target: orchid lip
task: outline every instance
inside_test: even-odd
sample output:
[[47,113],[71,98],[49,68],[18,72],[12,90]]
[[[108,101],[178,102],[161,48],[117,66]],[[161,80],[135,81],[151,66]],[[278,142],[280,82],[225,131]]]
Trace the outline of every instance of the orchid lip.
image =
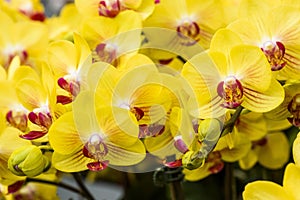
[[87,167],[92,171],[97,171],[105,169],[107,166],[109,161],[104,159],[105,157],[108,153],[108,148],[99,134],[92,134],[89,139],[85,144],[82,150],[83,155],[88,158],[94,159],[95,161],[88,164]]

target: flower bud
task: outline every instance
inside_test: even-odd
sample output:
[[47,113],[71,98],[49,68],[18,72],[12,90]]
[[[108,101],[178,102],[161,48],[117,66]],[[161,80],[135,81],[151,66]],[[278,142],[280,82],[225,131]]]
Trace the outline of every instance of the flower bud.
[[42,154],[41,150],[36,146],[32,145],[30,146],[23,146],[15,150],[11,155],[8,161],[8,167],[10,171],[16,175],[20,176],[24,176],[33,177],[38,175],[48,170],[49,169],[51,164],[47,157]]
[[221,131],[221,125],[219,121],[217,119],[209,118],[210,119],[206,119],[201,122],[198,129],[198,134],[200,142],[213,142],[217,141],[220,135]]
[[191,170],[201,167],[205,162],[205,158],[203,157],[197,156],[198,152],[193,151],[189,151],[185,153],[182,158],[182,165],[183,167],[188,169]]

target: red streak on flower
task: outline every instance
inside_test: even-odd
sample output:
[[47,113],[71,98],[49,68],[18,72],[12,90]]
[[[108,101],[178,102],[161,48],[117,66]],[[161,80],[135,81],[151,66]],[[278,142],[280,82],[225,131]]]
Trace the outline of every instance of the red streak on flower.
[[18,181],[13,184],[8,186],[8,194],[10,194],[16,192],[20,189],[21,189],[21,188],[23,185],[25,181],[21,180],[23,181]]

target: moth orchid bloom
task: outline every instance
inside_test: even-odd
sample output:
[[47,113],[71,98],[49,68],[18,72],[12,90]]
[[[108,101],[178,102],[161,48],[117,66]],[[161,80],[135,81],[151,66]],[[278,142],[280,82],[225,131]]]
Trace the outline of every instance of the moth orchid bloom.
[[124,11],[114,19],[103,17],[99,17],[89,18],[83,21],[81,32],[83,37],[85,38],[89,45],[92,50],[93,60],[95,62],[100,61],[109,63],[117,67],[120,61],[120,57],[125,54],[136,54],[140,46],[141,38],[141,32],[142,24],[141,17],[136,13],[132,11]]
[[155,27],[166,28],[171,29],[178,32],[179,37],[182,37],[182,45],[192,45],[198,42],[205,49],[209,48],[210,41],[214,33],[217,29],[225,26],[224,21],[223,14],[221,6],[221,1],[216,0],[212,1],[181,0],[177,1],[168,0],[164,0],[156,4],[154,11],[150,17],[145,21],[145,27]]
[[[49,138],[51,146],[54,148],[54,154],[52,160],[54,166],[61,171],[70,172],[82,171],[88,169],[92,171],[100,171],[105,169],[108,165],[115,166],[127,166],[136,164],[143,160],[145,156],[145,151],[144,146],[141,141],[138,140],[138,127],[134,117],[128,118],[125,118],[121,121],[115,121],[112,109],[108,107],[104,108],[103,105],[96,105],[91,102],[91,98],[94,98],[94,95],[85,90],[85,92],[81,92],[73,103],[74,112],[67,113],[61,116],[51,127],[49,133]],[[129,114],[119,109],[119,113],[123,113],[125,117]],[[95,104],[99,104],[96,100]]]
[[27,21],[23,21],[15,22],[3,12],[1,10],[0,15],[1,24],[0,26],[1,30],[7,30],[0,33],[0,56],[1,54],[0,64],[6,68],[10,65],[10,63],[15,56],[19,56],[20,60],[21,60],[21,64],[29,64],[33,66],[36,58],[40,58],[43,56],[43,52],[39,50],[45,48],[46,48],[48,43],[47,29],[45,25],[41,23],[25,20]]
[[293,125],[297,127],[300,127],[300,83],[296,82],[294,83],[288,83],[284,85],[285,95],[284,101],[276,108],[270,112],[266,113],[266,117],[270,119],[277,120],[281,120],[288,119],[289,122]]
[[[167,120],[167,114],[170,110],[172,106],[176,104],[176,101],[172,95],[172,93],[167,87],[167,80],[171,85],[170,78],[165,74],[160,74],[155,65],[150,59],[143,55],[137,55],[132,57],[136,59],[130,59],[126,66],[120,67],[120,75],[116,83],[110,91],[113,91],[111,99],[111,106],[128,111],[135,115],[135,116],[140,128],[140,138],[155,136],[161,135],[164,131]],[[118,117],[118,112],[114,114]]]
[[282,86],[272,77],[268,62],[263,53],[259,48],[243,44],[239,37],[234,33],[227,29],[219,29],[216,33],[212,40],[211,47],[209,51],[198,54],[188,61],[184,66],[182,72],[183,77],[189,82],[196,95],[196,102],[192,101],[191,106],[194,110],[192,112],[195,117],[205,118],[211,116],[217,117],[224,115],[225,109],[234,109],[241,105],[248,110],[261,113],[269,111],[275,108],[283,101],[284,93]]
[[244,43],[259,47],[268,60],[270,68],[274,71],[278,71],[278,74],[275,74],[277,79],[285,80],[290,78],[295,79],[299,78],[300,70],[299,65],[300,61],[299,54],[299,50],[296,46],[299,44],[298,37],[300,30],[298,26],[300,18],[298,14],[299,12],[297,8],[289,6],[279,6],[267,11],[260,12],[260,9],[251,17],[240,19],[230,24],[228,28],[238,34]]
[[23,138],[31,140],[40,138],[46,135],[52,123],[56,117],[55,113],[56,111],[56,92],[54,83],[54,79],[47,65],[43,64],[45,65],[41,65],[41,73],[40,77],[32,68],[28,67],[26,69],[20,68],[18,69],[27,72],[26,77],[22,77],[16,84],[16,93],[20,102],[29,112],[27,116],[29,121],[34,125],[29,131],[24,133],[19,136]]
[[124,11],[128,10],[132,10],[136,12],[144,19],[148,17],[152,12],[154,8],[154,1],[150,0],[138,0],[132,1],[134,0],[92,0],[88,2],[87,2],[83,0],[75,0],[75,4],[80,14],[86,17],[90,17],[101,16],[112,18],[116,17]]
[[243,199],[248,200],[257,200],[270,199],[274,200],[285,199],[294,200],[299,199],[298,184],[299,184],[300,176],[300,170],[299,166],[298,166],[293,163],[290,163],[286,166],[285,171],[283,177],[283,182],[282,186],[276,183],[269,181],[262,180],[256,181],[249,183],[245,186],[245,190],[243,192]]
[[50,67],[53,69],[54,73],[55,79],[57,79],[58,86],[64,91],[60,92],[63,93],[57,95],[57,103],[67,104],[72,102],[77,95],[80,91],[80,84],[81,78],[79,74],[82,66],[87,61],[89,56],[91,52],[88,45],[84,39],[78,34],[74,32],[73,38],[74,36],[74,45],[72,42],[64,40],[58,40],[51,43],[48,49],[48,59]]

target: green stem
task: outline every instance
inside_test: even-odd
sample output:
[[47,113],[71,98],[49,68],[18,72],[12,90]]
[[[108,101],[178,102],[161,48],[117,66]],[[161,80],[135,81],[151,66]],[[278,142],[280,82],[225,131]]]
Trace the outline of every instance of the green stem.
[[169,186],[171,195],[171,200],[184,200],[184,195],[181,183],[181,181],[174,181],[170,183],[169,182]]
[[225,182],[224,186],[225,192],[225,200],[236,200],[236,183],[234,175],[234,167],[233,163],[225,163]]
[[240,106],[238,107],[237,107],[234,113],[231,117],[225,124],[222,130],[221,135],[222,136],[226,135],[227,134],[232,132],[234,126],[236,121],[240,115],[243,109],[243,108],[244,107]]
[[51,146],[47,145],[42,145],[38,146],[39,149],[45,152],[46,151],[50,152],[54,152],[53,148]]
[[81,190],[85,195],[84,196],[89,200],[95,200],[95,199],[87,188],[84,184],[81,177],[80,173],[72,173],[72,174],[74,178]]
[[81,195],[84,196],[85,194],[80,190],[72,186],[61,182],[57,182],[40,179],[34,178],[26,178],[26,183],[33,182],[47,184],[54,185],[68,190]]

